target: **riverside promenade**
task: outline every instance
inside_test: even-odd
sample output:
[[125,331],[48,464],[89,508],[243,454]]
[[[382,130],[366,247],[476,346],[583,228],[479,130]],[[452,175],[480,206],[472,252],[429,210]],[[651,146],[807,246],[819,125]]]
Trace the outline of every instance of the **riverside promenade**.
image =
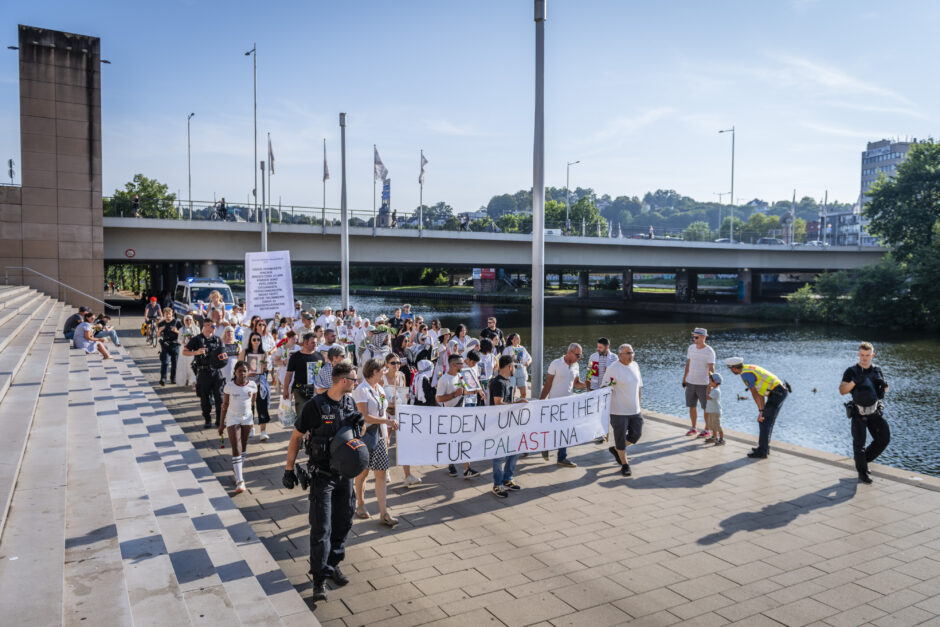
[[[400,467],[390,471],[389,508],[401,523],[393,530],[379,524],[371,479],[365,489],[372,520],[355,520],[343,568],[351,581],[313,609],[322,625],[556,625],[788,625],[940,625],[940,479],[873,465],[874,486],[857,485],[852,460],[777,443],[766,461],[746,459],[754,437],[730,432],[726,447],[705,446],[684,436],[684,421],[648,412],[642,441],[629,449],[633,478],[622,478],[605,448],[592,443],[570,450],[578,468],[563,468],[534,456],[520,460],[516,480],[524,489],[501,501],[490,495],[490,464],[475,465],[484,475],[474,481],[448,477],[444,468],[417,467],[424,483],[410,491],[403,487]],[[267,443],[250,442],[245,470],[248,492],[231,498],[292,583],[310,604],[307,496],[298,488],[288,492],[280,485],[289,433],[274,420]],[[156,353],[139,337],[122,336],[130,352],[164,403],[224,487],[233,494],[229,449],[220,449],[217,431],[204,429],[193,389],[155,386],[160,374]],[[132,329],[139,319],[124,318],[123,329]],[[784,407],[779,423],[795,419]]]

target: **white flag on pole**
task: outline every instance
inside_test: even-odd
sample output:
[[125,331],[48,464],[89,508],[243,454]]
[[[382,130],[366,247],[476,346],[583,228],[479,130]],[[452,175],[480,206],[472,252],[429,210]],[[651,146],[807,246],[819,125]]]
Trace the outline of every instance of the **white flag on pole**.
[[429,161],[424,156],[422,151],[421,158],[421,164],[419,178],[419,185],[423,185],[424,182],[425,166]]
[[323,181],[330,180],[330,174],[327,162],[326,145],[325,139],[324,141],[323,152]]
[[270,135],[268,132],[268,151],[269,171],[271,175],[275,173],[274,163],[275,159],[273,153],[272,145]]
[[388,170],[382,161],[376,148],[374,148],[374,174],[375,180],[380,180],[385,181],[388,175]]

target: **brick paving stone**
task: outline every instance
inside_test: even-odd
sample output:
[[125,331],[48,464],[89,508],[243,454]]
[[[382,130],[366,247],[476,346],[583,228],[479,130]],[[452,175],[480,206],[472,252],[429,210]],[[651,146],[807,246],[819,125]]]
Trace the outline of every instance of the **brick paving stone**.
[[516,573],[508,576],[496,578],[473,584],[461,586],[462,590],[471,596],[475,596],[488,593],[497,590],[507,590],[513,587],[525,584],[532,583],[523,573]]
[[635,617],[645,616],[688,602],[684,597],[666,588],[657,588],[613,603],[623,611]]
[[[769,578],[773,581],[774,576],[784,572],[780,569],[770,565],[762,561],[756,561],[725,570],[719,571],[719,575],[737,583],[742,585],[762,579]],[[780,588],[780,583],[776,585]]]
[[889,570],[884,572],[869,576],[858,581],[858,584],[864,586],[882,594],[887,594],[901,590],[905,588],[910,587],[919,582],[920,580],[900,572]]
[[528,597],[543,591],[549,591],[568,586],[574,585],[573,581],[565,575],[559,575],[551,578],[534,581],[524,584],[512,586],[506,590],[517,599]]
[[477,627],[481,625],[505,625],[507,624],[497,619],[494,615],[483,609],[480,609],[473,612],[453,617],[446,618],[427,623],[428,627],[463,627],[472,626]]
[[805,598],[764,612],[765,615],[783,624],[793,627],[800,627],[826,618],[838,612],[837,609],[810,598]]
[[927,598],[927,595],[910,590],[898,590],[900,591],[885,595],[875,600],[871,601],[871,605],[888,613],[892,613],[917,603]]
[[873,624],[879,627],[897,627],[913,625],[918,625],[934,617],[931,613],[913,606],[875,620]]
[[871,605],[866,604],[860,605],[826,618],[824,622],[835,627],[853,627],[871,622],[885,615],[885,612],[876,608]]
[[642,593],[682,581],[687,578],[675,571],[656,564],[652,564],[636,568],[627,568],[622,572],[611,575],[610,578],[617,583],[636,593]]
[[812,581],[805,581],[794,585],[782,588],[774,592],[770,593],[770,597],[781,604],[787,604],[800,599],[818,594],[826,590],[824,587]]
[[461,599],[440,605],[439,607],[449,616],[454,616],[467,613],[480,608],[485,608],[499,603],[513,601],[514,597],[504,590],[497,590],[486,594],[473,597],[466,594]]
[[610,627],[627,623],[632,618],[618,608],[611,604],[603,604],[550,620],[553,627],[581,627],[587,625],[594,627]]
[[632,595],[630,591],[607,578],[599,578],[580,584],[558,588],[553,591],[554,595],[564,601],[577,610],[583,610],[594,606],[613,602]]
[[522,626],[544,620],[550,620],[575,612],[573,608],[550,592],[540,594],[495,604],[487,608],[495,617],[510,627]]
[[734,603],[732,600],[720,594],[713,594],[693,601],[672,607],[668,610],[673,614],[684,620],[688,620],[713,611],[725,607]]
[[881,597],[880,593],[858,585],[854,583],[849,583],[833,588],[813,596],[812,598],[840,610],[847,610],[853,607],[871,602]]
[[733,622],[740,621],[752,616],[758,615],[762,612],[778,607],[780,604],[776,602],[768,596],[757,596],[742,602],[735,603],[722,608],[719,608],[713,611]]
[[663,561],[662,565],[686,577],[696,577],[709,574],[729,568],[729,563],[706,553],[695,554]]
[[916,607],[927,611],[935,615],[940,616],[940,593],[932,597],[917,603]]
[[682,595],[689,600],[693,601],[737,587],[736,583],[717,574],[709,574],[670,585],[670,589]]
[[412,613],[401,615],[372,623],[371,627],[412,627],[416,625],[421,625],[442,619],[447,618],[446,614],[438,607],[430,607]]

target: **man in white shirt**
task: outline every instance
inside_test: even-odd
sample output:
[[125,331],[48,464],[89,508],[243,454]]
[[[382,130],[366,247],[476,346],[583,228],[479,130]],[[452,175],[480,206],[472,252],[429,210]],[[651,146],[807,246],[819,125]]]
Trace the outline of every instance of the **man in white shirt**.
[[241,311],[240,307],[237,304],[232,306],[231,310],[228,316],[228,320],[232,325],[236,327],[241,326],[244,318],[244,316]]
[[[462,405],[465,397],[468,393],[466,386],[462,385],[461,372],[465,366],[464,358],[459,354],[452,354],[447,359],[448,371],[441,375],[436,386],[436,400],[439,405],[445,407],[454,407]],[[463,477],[467,479],[478,477],[479,473],[471,468],[469,463],[465,463]],[[457,470],[455,464],[449,464],[448,471],[451,476],[457,476]]]
[[[602,337],[597,340],[597,350],[589,358],[589,366],[588,377],[590,390],[595,390],[600,388],[608,365],[617,362],[617,356],[610,352],[610,341],[607,337]],[[595,440],[595,444],[602,444],[607,438],[601,437]]]
[[627,446],[634,444],[641,438],[643,419],[640,405],[643,382],[639,367],[633,360],[635,352],[630,344],[622,344],[618,350],[619,359],[608,366],[602,381],[602,387],[611,387],[610,423],[613,431],[615,444],[608,449],[621,467],[621,474],[626,477],[632,475],[625,451]]
[[321,352],[326,359],[327,352],[332,348],[337,348],[343,351],[344,356],[346,351],[346,350],[344,345],[337,342],[336,332],[331,329],[326,329],[324,333],[323,343],[317,346],[317,351]]
[[328,306],[323,308],[323,314],[316,319],[316,324],[324,328],[324,330],[331,329],[335,330],[336,324],[336,317],[333,315],[331,307]]
[[[685,389],[685,396],[686,404],[689,409],[691,428],[685,435],[695,435],[697,422],[697,404],[701,405],[703,413],[707,402],[707,390],[711,374],[714,373],[714,367],[716,359],[715,351],[706,344],[707,330],[700,327],[694,329],[692,334],[694,343],[687,349],[687,360],[681,386]],[[706,429],[698,433],[698,437],[706,438],[711,435]]]
[[[587,389],[587,384],[581,381],[579,377],[579,360],[583,355],[582,347],[576,343],[571,343],[565,355],[553,361],[548,368],[546,381],[542,388],[540,400],[548,398],[558,398],[571,395],[574,389]],[[557,465],[576,468],[577,464],[567,459],[567,447],[558,448],[557,459]],[[542,455],[545,460],[549,458],[548,451],[544,451]]]

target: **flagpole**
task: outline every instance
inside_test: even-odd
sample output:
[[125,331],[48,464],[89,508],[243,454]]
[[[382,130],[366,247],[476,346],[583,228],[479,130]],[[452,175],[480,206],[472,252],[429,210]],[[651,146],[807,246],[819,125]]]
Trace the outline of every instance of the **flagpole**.
[[270,134],[268,131],[267,135],[268,143],[268,161],[267,174],[268,172],[267,190],[268,198],[266,206],[270,209],[272,205],[271,200],[271,192],[270,175],[273,168],[273,159],[270,159],[273,155],[271,148],[271,143]]
[[419,164],[422,174],[419,181],[419,237],[423,237],[423,165],[424,161],[423,154],[423,148],[420,152],[420,159]]
[[324,227],[325,225],[325,199],[326,195],[325,188],[326,179],[325,175],[326,169],[326,140],[324,137],[323,141],[324,157],[324,162],[323,183],[323,204],[322,204],[324,215]]
[[260,161],[262,188],[262,204],[260,212],[261,230],[261,238],[262,252],[267,252],[268,248],[267,237],[267,226],[265,206],[265,161]]
[[544,289],[544,112],[544,26],[546,18],[546,0],[535,0],[535,96],[533,170],[533,193],[532,274],[531,297],[532,307],[531,336],[532,357],[531,396],[534,400],[540,397],[542,385],[543,361]]
[[340,211],[341,215],[341,300],[343,309],[348,309],[349,305],[349,261],[347,204],[346,181],[345,136],[346,113],[340,113],[339,120],[341,131],[341,203]]

